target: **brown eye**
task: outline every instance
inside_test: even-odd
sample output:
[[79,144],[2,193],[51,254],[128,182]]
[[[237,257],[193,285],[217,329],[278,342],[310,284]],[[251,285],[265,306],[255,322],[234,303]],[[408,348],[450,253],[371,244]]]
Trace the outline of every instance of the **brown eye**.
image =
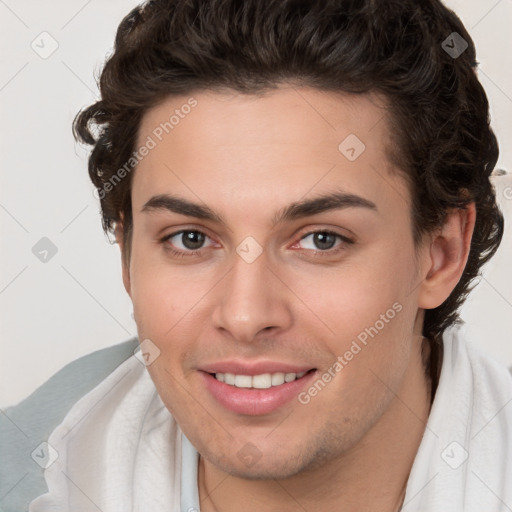
[[174,249],[185,253],[191,251],[197,251],[203,248],[205,242],[208,236],[201,232],[196,230],[181,230],[181,231],[170,234],[164,237],[161,241],[163,243],[168,244]]
[[328,250],[334,247],[336,240],[337,236],[333,234],[329,233],[318,232],[313,234],[313,242],[316,247],[321,250]]
[[[301,238],[300,242],[303,248],[319,252],[326,252],[330,251],[335,247],[342,246],[348,243],[352,243],[351,240],[337,233],[326,231],[318,231],[310,233]],[[310,241],[305,244],[303,242],[310,238]],[[337,245],[336,243],[337,239],[341,240]]]
[[186,248],[192,250],[196,250],[202,247],[205,240],[205,235],[197,231],[184,231],[180,233],[182,245]]

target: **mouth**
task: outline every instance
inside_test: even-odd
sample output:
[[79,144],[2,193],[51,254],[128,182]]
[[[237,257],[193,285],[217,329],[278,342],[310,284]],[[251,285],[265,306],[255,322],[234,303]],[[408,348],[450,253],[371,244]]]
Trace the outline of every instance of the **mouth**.
[[266,373],[251,375],[228,373],[199,371],[202,382],[206,389],[219,405],[228,410],[239,414],[252,416],[269,414],[281,408],[291,402],[294,398],[298,398],[299,393],[311,383],[317,373],[317,368],[296,373],[292,372],[286,373],[282,372]]

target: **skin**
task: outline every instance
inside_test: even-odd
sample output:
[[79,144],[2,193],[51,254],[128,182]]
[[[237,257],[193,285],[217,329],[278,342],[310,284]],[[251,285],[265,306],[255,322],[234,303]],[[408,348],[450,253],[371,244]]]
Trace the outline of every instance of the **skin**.
[[[244,96],[236,93],[200,91],[192,95],[199,104],[138,164],[132,183],[133,229],[130,259],[124,259],[123,280],[133,302],[140,340],[149,339],[160,349],[160,356],[147,368],[164,403],[200,454],[199,489],[202,512],[315,510],[344,511],[394,511],[399,505],[430,411],[430,384],[425,376],[421,355],[423,310],[441,305],[459,280],[467,260],[475,218],[474,204],[465,210],[449,212],[445,225],[414,248],[410,215],[411,197],[406,181],[388,159],[389,129],[382,100],[367,96],[346,96],[284,85],[263,96]],[[320,375],[326,372],[363,330],[374,324],[396,302],[403,308],[306,406],[295,399],[271,414],[260,416],[241,415],[224,409],[204,388],[197,368],[204,364],[232,358],[285,361],[317,368]],[[355,194],[375,203],[375,210],[355,206],[273,225],[270,219],[289,203],[335,190]],[[163,210],[141,211],[148,200],[160,194],[173,194],[210,208],[223,218],[226,224],[185,216]],[[146,113],[139,128],[139,144],[189,98],[173,96]],[[161,243],[162,237],[183,229],[198,230],[207,235],[199,255],[176,258],[165,247],[189,252],[180,235]],[[314,255],[324,249],[308,233],[328,229],[353,240],[352,245],[337,239],[330,255]],[[367,147],[352,163],[337,148],[349,134],[355,134]],[[264,251],[250,265],[236,253],[237,245],[251,235]],[[259,460],[249,467],[237,454],[248,442],[255,446]],[[124,255],[122,223],[118,224],[117,237]]]

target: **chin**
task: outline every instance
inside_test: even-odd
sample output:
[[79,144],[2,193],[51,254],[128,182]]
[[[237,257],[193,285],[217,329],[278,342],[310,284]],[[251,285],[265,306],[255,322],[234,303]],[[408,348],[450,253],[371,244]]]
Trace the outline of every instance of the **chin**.
[[[249,449],[244,450],[245,446],[241,449],[229,456],[208,453],[205,458],[213,465],[224,472],[238,478],[249,480],[283,480],[311,470],[318,465],[321,466],[324,462],[324,457],[318,454],[306,458],[304,454],[297,456],[302,451],[297,447],[292,447],[288,453],[278,452],[278,450],[272,449],[268,452],[258,453],[256,454]],[[246,447],[251,445],[251,443],[247,443]],[[248,458],[246,454],[251,454]]]
[[219,466],[220,469],[234,477],[252,481],[263,480],[283,480],[294,476],[302,472],[304,468],[300,466],[294,467],[289,464],[277,463],[278,462],[263,465],[259,464],[257,466],[250,468],[243,465],[241,465],[238,461],[230,466],[223,467]]

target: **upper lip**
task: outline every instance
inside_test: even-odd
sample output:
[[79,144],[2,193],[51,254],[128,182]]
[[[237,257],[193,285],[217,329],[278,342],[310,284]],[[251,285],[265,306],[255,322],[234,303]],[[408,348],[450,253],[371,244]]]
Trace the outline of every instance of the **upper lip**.
[[314,368],[310,365],[292,364],[283,362],[271,361],[256,361],[252,362],[240,360],[229,360],[203,365],[197,369],[209,373],[229,373],[237,375],[244,375],[251,376],[269,373],[297,373],[306,372]]

